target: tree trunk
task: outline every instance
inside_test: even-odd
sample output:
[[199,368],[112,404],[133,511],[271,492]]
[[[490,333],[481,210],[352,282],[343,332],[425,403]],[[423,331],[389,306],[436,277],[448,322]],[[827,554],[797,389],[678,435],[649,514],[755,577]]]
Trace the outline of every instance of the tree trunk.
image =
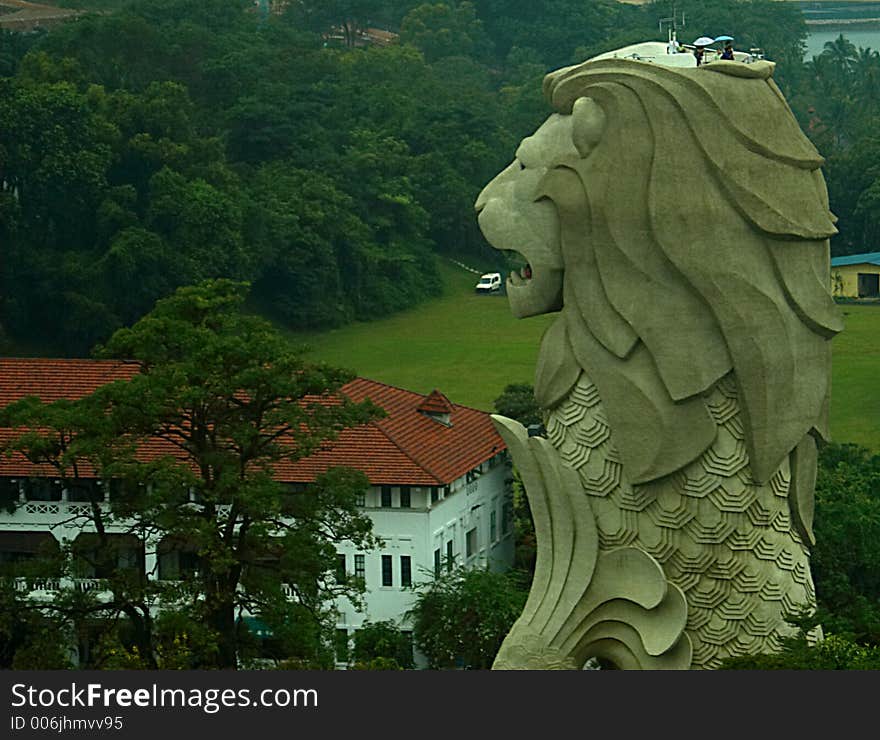
[[128,618],[134,633],[134,643],[147,669],[157,669],[158,665],[156,659],[153,641],[153,627],[152,618],[149,612],[149,607],[145,607],[143,612],[133,606],[124,606],[122,610]]
[[213,629],[217,636],[217,653],[211,662],[211,667],[219,669],[234,670],[238,669],[238,644],[235,615],[234,600],[234,590],[230,592],[227,586],[226,579],[221,576],[214,576],[207,579],[210,584],[205,605],[207,612],[207,622]]

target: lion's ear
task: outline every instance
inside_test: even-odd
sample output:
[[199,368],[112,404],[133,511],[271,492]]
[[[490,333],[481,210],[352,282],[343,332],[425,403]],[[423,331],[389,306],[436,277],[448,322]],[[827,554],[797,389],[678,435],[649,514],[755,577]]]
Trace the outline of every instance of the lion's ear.
[[587,156],[598,143],[604,130],[606,117],[604,111],[596,101],[588,97],[580,97],[574,103],[572,109],[572,136],[574,145],[582,158]]

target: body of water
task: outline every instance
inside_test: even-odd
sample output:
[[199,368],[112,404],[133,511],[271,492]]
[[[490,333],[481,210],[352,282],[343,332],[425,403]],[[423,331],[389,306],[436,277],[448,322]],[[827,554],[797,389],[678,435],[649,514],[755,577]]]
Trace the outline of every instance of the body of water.
[[851,30],[844,27],[835,27],[829,31],[825,29],[813,31],[817,27],[813,26],[809,35],[806,40],[807,51],[804,58],[809,59],[819,54],[823,51],[825,43],[836,39],[841,33],[857,47],[870,48],[875,51],[880,51],[880,25],[876,28],[862,28]]
[[[847,22],[857,21],[865,19],[880,19],[880,2],[862,2],[858,3],[836,2],[800,2],[801,9],[807,21],[825,21],[823,24],[808,24],[809,34],[806,40],[807,50],[804,58],[808,59],[823,52],[825,42],[835,40],[841,33],[857,47],[869,48],[880,51],[880,21],[873,26],[857,25],[848,28]],[[834,21],[841,23],[830,25],[825,23]]]

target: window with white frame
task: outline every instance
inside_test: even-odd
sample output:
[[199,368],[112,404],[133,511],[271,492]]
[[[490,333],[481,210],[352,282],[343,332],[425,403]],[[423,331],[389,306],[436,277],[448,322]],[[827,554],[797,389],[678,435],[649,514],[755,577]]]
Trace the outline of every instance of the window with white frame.
[[61,501],[62,497],[62,489],[60,480],[56,480],[47,478],[33,477],[24,480],[24,488],[27,501],[34,501],[38,502],[43,501]]
[[473,557],[477,551],[477,528],[475,527],[466,532],[465,539],[465,543],[466,557],[469,558]]
[[335,650],[336,661],[340,663],[346,663],[349,659],[349,637],[347,629],[336,629],[335,642],[334,646]]

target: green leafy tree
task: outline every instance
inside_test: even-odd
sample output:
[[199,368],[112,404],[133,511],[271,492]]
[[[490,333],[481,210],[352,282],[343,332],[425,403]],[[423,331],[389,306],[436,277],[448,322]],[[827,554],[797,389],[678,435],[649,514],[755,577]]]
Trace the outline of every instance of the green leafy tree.
[[143,18],[129,12],[120,12],[101,14],[88,14],[78,19],[76,23],[63,24],[48,34],[38,49],[55,58],[74,60],[79,68],[89,81],[113,89],[124,88],[141,89],[160,74],[164,57],[165,43],[160,29]]
[[721,670],[877,670],[880,666],[880,647],[862,644],[845,635],[830,634],[820,640],[808,636],[816,621],[815,617],[801,615],[793,617],[791,621],[800,627],[796,634],[781,640],[780,649],[774,653],[740,656],[725,659],[721,666]]
[[295,23],[306,29],[332,36],[338,33],[346,47],[352,48],[360,41],[362,32],[370,26],[372,19],[383,17],[383,12],[388,4],[386,0],[300,0],[299,2],[291,3],[287,11]]
[[[355,496],[368,484],[362,473],[341,468],[328,471],[306,492],[289,492],[273,477],[278,466],[311,454],[345,427],[366,422],[379,412],[370,403],[355,404],[342,397],[332,404],[321,403],[352,376],[346,371],[308,364],[264,321],[241,311],[247,292],[245,284],[222,280],[180,289],[130,328],[118,330],[98,354],[136,363],[136,375],[104,386],[80,400],[44,404],[30,397],[3,410],[2,424],[32,430],[13,437],[6,450],[55,467],[66,488],[82,487],[90,509],[78,520],[89,537],[76,539],[70,568],[84,565],[104,578],[110,600],[76,592],[63,594],[52,608],[62,614],[109,619],[124,617],[137,636],[132,642],[147,665],[158,665],[154,612],[171,610],[211,633],[214,651],[193,657],[194,667],[236,668],[254,643],[238,616],[243,610],[259,616],[268,626],[281,650],[311,658],[322,651],[323,630],[332,619],[332,599],[344,595],[358,601],[359,584],[335,580],[336,544],[345,540],[367,550],[374,545],[370,521],[355,507]],[[189,554],[192,568],[173,581],[152,580],[138,567],[122,567],[120,529],[158,546],[162,543]],[[88,469],[123,486],[107,510],[97,487],[86,483]],[[164,453],[145,463],[136,451],[147,444]]]
[[539,425],[543,423],[543,419],[541,410],[534,395],[533,385],[522,383],[515,383],[506,385],[500,396],[493,401],[496,413],[516,420],[527,427],[535,424]]
[[3,156],[0,162],[0,189],[15,194],[19,222],[18,229],[26,232],[31,240],[48,250],[90,243],[92,236],[88,214],[95,208],[106,184],[115,132],[93,109],[88,99],[69,83],[30,84],[0,79],[0,139],[3,143]]
[[504,66],[505,72],[503,82],[498,92],[501,113],[508,131],[525,133],[536,129],[547,116],[546,102],[543,96],[542,85],[546,70],[535,49],[514,47],[508,54]]
[[469,569],[459,568],[446,573],[419,588],[415,604],[410,613],[414,627],[414,640],[417,647],[427,658],[432,669],[453,668],[486,669],[490,668],[504,638],[522,611],[527,595],[515,574],[496,572],[486,569]]
[[10,77],[14,75],[22,59],[31,47],[38,41],[42,34],[38,32],[28,34],[0,29],[0,77]]
[[354,131],[340,163],[340,178],[354,205],[354,214],[371,229],[370,242],[354,241],[343,243],[339,255],[339,264],[346,281],[349,295],[359,318],[373,318],[413,305],[426,295],[439,292],[440,288],[426,233],[428,218],[426,210],[418,200],[407,172],[409,154],[406,142],[371,130]]
[[[519,472],[515,470],[511,484],[513,491],[513,507],[515,535],[515,568],[532,578],[537,557],[537,541],[533,519],[528,499]],[[526,427],[543,424],[542,412],[534,396],[533,386],[529,384],[509,384],[494,402],[495,413],[517,420]]]
[[858,52],[855,45],[841,33],[836,39],[825,43],[821,56],[826,57],[837,70],[840,75],[844,78],[848,76],[854,68],[858,60]]
[[653,7],[646,11],[609,0],[597,0],[587,3],[570,0],[558,0],[537,4],[522,1],[510,2],[503,0],[474,0],[478,18],[482,21],[497,51],[499,59],[503,61],[513,47],[534,49],[548,70],[571,63],[573,53],[578,46],[590,46],[612,38],[618,28],[645,25],[651,34],[655,33],[657,20],[648,14],[655,12]]
[[178,278],[187,283],[218,277],[241,279],[251,277],[253,272],[252,260],[242,241],[242,203],[233,195],[199,177],[191,179],[165,166],[150,179],[150,205],[147,217],[147,226],[153,231],[163,234],[176,258]]
[[348,290],[354,283],[354,276],[340,268],[340,257],[360,244],[365,251],[372,237],[371,229],[354,213],[353,199],[339,189],[331,177],[323,173],[299,169],[280,161],[261,167],[250,183],[251,209],[247,216],[247,232],[250,245],[258,247],[262,261],[261,278],[255,283],[255,293],[264,310],[296,329],[335,326],[356,315]]
[[411,637],[403,632],[393,621],[366,622],[355,632],[354,645],[351,656],[356,665],[368,667],[372,670],[380,669],[378,661],[383,661],[384,669],[410,669],[414,667]]
[[450,3],[422,4],[408,13],[402,23],[400,33],[400,42],[412,44],[422,52],[429,63],[453,56],[465,56],[483,59],[491,59],[491,43],[482,26],[482,22],[477,18],[474,6],[470,2]]
[[831,633],[850,635],[857,641],[880,646],[880,524],[880,456],[855,445],[830,445],[822,451],[817,475],[815,529],[817,543],[812,552],[811,563],[823,627]]
[[134,226],[117,231],[106,252],[96,264],[99,280],[95,286],[97,294],[106,296],[106,302],[113,306],[115,313],[123,323],[131,323],[144,314],[157,299],[172,292],[180,278],[175,276],[173,268],[177,259],[171,249],[158,234],[140,227]]
[[49,564],[49,557],[42,561],[27,563],[4,563],[0,568],[0,669],[58,670],[71,667],[70,650],[57,637],[64,629],[64,624],[50,611],[33,609],[28,602],[27,593],[18,587],[22,580],[34,582],[39,575],[54,574],[58,571]]

